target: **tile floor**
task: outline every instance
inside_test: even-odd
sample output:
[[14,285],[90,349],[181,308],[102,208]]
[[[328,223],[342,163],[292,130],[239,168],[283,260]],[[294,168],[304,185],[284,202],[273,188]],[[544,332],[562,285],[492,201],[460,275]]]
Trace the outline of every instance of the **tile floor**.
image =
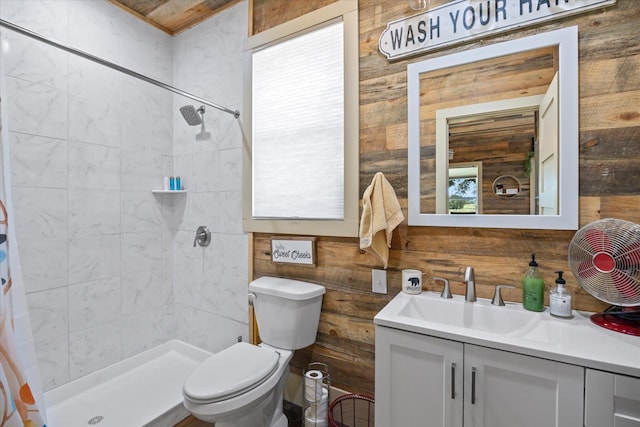
[[288,427],[303,427],[302,412],[302,407],[292,403],[285,400],[283,404],[283,411],[288,419]]

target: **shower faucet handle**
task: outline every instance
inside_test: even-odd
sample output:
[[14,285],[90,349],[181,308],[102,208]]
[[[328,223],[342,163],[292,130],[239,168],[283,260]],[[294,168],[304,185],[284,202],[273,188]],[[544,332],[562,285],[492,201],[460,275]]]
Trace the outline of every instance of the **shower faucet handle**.
[[196,231],[195,238],[194,237],[193,247],[196,247],[196,243],[201,246],[205,247],[209,245],[211,241],[211,233],[207,226],[199,226]]

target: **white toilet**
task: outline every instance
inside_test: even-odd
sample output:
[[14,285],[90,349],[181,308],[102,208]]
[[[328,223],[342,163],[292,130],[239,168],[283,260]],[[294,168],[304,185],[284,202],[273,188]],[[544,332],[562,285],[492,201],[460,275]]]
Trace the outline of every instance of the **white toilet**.
[[249,284],[249,296],[253,301],[258,328],[262,343],[257,346],[241,342],[209,357],[190,374],[183,387],[183,404],[196,417],[207,422],[214,422],[216,427],[287,427],[288,423],[282,409],[284,387],[289,371],[288,364],[295,350],[315,343],[323,295],[326,289],[322,286],[295,280],[270,277],[262,277]]

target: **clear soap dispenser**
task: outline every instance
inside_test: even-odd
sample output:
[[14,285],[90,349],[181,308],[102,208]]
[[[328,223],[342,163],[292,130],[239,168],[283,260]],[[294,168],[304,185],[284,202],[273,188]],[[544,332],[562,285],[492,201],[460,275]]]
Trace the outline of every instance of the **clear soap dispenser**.
[[566,281],[562,277],[564,271],[556,271],[559,277],[555,279],[556,287],[550,291],[550,314],[557,317],[569,318],[572,317],[572,296],[565,288]]

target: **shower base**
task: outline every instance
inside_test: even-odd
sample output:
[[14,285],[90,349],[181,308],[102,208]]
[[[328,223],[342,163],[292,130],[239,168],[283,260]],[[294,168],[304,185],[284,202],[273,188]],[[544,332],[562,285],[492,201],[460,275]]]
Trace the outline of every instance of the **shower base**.
[[163,344],[71,382],[45,393],[45,399],[47,407],[47,427],[165,427],[172,426],[190,415],[182,404],[182,386],[186,378],[199,363],[212,354],[178,340],[172,340]]

